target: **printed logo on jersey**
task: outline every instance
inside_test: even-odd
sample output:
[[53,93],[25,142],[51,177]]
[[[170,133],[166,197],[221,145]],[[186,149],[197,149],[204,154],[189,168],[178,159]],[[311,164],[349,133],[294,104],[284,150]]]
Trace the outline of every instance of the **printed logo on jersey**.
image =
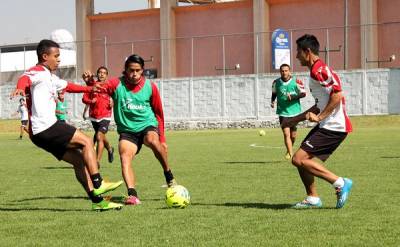
[[122,99],[123,103],[122,107],[128,110],[144,110],[145,108],[145,106],[140,104],[138,105],[137,105],[133,103],[133,99]]

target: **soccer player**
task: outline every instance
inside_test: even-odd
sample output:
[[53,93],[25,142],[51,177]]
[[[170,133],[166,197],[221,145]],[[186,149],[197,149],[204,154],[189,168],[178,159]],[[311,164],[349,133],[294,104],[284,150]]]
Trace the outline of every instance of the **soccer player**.
[[112,98],[114,103],[113,109],[114,113],[114,117],[119,135],[119,151],[122,169],[122,173],[128,192],[128,197],[125,201],[125,205],[136,205],[141,203],[135,187],[136,183],[134,172],[131,163],[137,153],[138,154],[143,144],[151,148],[155,156],[162,166],[167,185],[171,186],[176,184],[167,159],[167,147],[164,132],[164,118],[161,99],[156,84],[145,78],[143,74],[144,66],[144,59],[137,55],[130,55],[125,62],[123,75],[119,78],[111,79],[104,87]]
[[20,113],[20,119],[21,123],[20,130],[20,134],[19,139],[22,140],[23,134],[25,132],[29,134],[28,127],[27,129],[28,123],[28,112],[25,100],[24,98],[20,98],[19,103],[18,109],[16,114]]
[[103,180],[98,170],[92,140],[74,127],[63,122],[57,121],[55,114],[57,91],[64,90],[71,93],[97,91],[101,89],[95,86],[91,87],[81,86],[58,78],[54,73],[58,67],[60,62],[60,55],[59,46],[56,42],[49,40],[41,40],[37,47],[38,64],[28,70],[19,78],[16,89],[11,93],[11,97],[18,95],[26,95],[30,122],[30,138],[35,145],[51,153],[59,160],[63,160],[73,165],[76,177],[87,193],[92,202],[92,210],[105,210],[117,208],[121,208],[122,204],[115,203],[104,200],[100,195],[115,189],[122,184],[122,180],[116,183],[108,183]]
[[[112,147],[107,139],[106,135],[110,123],[112,111],[112,100],[108,94],[93,92],[83,94],[82,100],[89,108],[89,118],[91,121],[93,128],[95,132],[93,137],[94,143],[97,143],[97,149],[96,147],[98,165],[100,162],[104,148],[105,147],[108,153],[108,162],[112,163],[114,159],[114,148]],[[108,69],[102,66],[98,68],[97,73],[97,81],[93,83],[97,85],[102,85],[106,82],[108,74]]]
[[279,122],[280,122],[283,134],[285,146],[287,151],[285,157],[288,161],[292,158],[293,154],[293,144],[294,144],[297,132],[297,123],[287,125],[286,122],[290,122],[290,118],[297,115],[301,113],[301,109],[300,98],[306,97],[306,95],[303,83],[298,79],[291,75],[290,66],[287,64],[282,64],[280,67],[280,71],[281,77],[275,80],[272,85],[271,107],[274,108],[275,103],[275,99],[277,99],[277,107],[276,112],[279,116]]
[[345,101],[340,80],[337,74],[318,57],[319,51],[319,43],[317,39],[314,35],[306,34],[297,39],[297,53],[296,57],[300,62],[302,66],[307,66],[310,70],[311,81],[310,82],[310,91],[316,100],[318,107],[322,111],[317,115],[311,112],[307,113],[306,117],[309,121],[317,123],[317,124],[304,139],[300,147],[294,155],[292,161],[293,165],[297,167],[298,171],[305,188],[307,196],[304,201],[297,203],[294,207],[299,208],[322,207],[322,202],[317,193],[314,177],[319,177],[330,183],[336,191],[337,199],[336,208],[341,208],[345,205],[352,187],[352,180],[348,178],[340,177],[312,158],[316,157],[325,162],[346,137],[348,133],[352,131],[351,123],[345,111]]
[[55,112],[56,114],[57,120],[62,122],[66,122],[67,114],[67,104],[65,100],[65,95],[63,91],[62,90],[57,92],[58,96],[56,100],[56,108]]

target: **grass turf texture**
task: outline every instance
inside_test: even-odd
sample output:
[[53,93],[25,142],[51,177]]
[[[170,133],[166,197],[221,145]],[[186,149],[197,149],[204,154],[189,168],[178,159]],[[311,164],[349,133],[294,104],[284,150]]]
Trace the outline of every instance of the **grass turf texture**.
[[[0,172],[1,176],[0,205],[0,234],[2,238],[0,246],[80,246],[84,245],[113,246],[329,246],[398,246],[400,239],[400,209],[399,164],[400,116],[380,116],[376,117],[352,117],[355,129],[327,162],[327,166],[339,175],[347,176],[353,179],[354,185],[348,204],[341,210],[334,209],[336,198],[330,185],[317,178],[317,186],[324,205],[323,209],[303,210],[289,209],[290,205],[304,199],[304,191],[296,170],[284,157],[285,152],[280,129],[266,129],[266,136],[258,136],[258,130],[173,131],[167,132],[170,162],[177,180],[190,191],[192,202],[186,210],[167,209],[164,200],[165,188],[160,188],[164,181],[160,166],[149,149],[145,147],[133,162],[137,175],[137,188],[143,205],[125,207],[120,211],[114,211],[98,213],[90,211],[90,203],[74,176],[73,170],[65,162],[59,162],[50,155],[37,148],[27,139],[17,141],[19,121],[0,121]],[[118,155],[113,164],[107,164],[105,152],[101,171],[104,177],[114,181],[121,179]],[[310,129],[299,129],[296,149]],[[110,194],[118,199],[127,192],[123,186]],[[111,131],[108,139],[117,147],[117,134]],[[248,146],[254,143],[261,147],[256,148]]]

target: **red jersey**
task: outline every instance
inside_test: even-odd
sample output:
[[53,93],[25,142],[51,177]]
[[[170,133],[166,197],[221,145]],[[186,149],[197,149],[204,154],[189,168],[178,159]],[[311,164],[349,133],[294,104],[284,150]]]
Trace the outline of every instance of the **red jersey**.
[[[94,92],[89,92],[91,93],[86,93],[83,95],[82,102],[88,105],[89,105],[89,117],[91,121],[98,122],[102,120],[109,120],[111,119],[112,109],[112,101],[111,97],[107,94]],[[97,84],[104,85],[104,83],[103,83],[96,82],[92,84]]]

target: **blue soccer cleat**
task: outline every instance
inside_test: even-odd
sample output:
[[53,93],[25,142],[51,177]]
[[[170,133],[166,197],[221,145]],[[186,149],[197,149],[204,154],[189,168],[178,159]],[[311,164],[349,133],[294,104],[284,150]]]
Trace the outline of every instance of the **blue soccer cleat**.
[[352,188],[353,183],[351,179],[347,178],[344,178],[344,186],[342,187],[337,187],[336,189],[337,201],[336,208],[338,209],[342,208],[345,204],[347,200],[349,195]]
[[300,202],[299,202],[292,206],[292,208],[297,209],[306,209],[317,208],[321,208],[322,206],[322,202],[319,198],[318,201],[315,203],[313,203],[307,200],[307,197],[306,199]]

